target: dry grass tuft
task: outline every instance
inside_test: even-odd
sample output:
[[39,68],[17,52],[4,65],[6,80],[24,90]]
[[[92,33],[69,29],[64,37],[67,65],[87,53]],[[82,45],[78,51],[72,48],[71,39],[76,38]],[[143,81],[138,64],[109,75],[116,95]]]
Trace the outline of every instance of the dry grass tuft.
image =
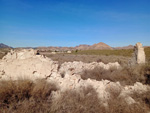
[[136,103],[129,105],[123,98],[119,98],[119,91],[116,95],[116,92],[112,91],[110,93],[115,96],[113,96],[108,100],[108,104],[105,104],[106,106],[103,105],[104,103],[99,99],[97,94],[94,89],[91,86],[87,88],[83,88],[82,90],[78,91],[69,90],[65,92],[62,93],[60,97],[54,100],[53,100],[51,108],[52,112],[53,113],[146,113],[150,110],[149,109],[146,105],[145,107],[145,102],[140,103]]
[[118,98],[119,99],[113,99],[109,100],[108,105],[109,107],[107,113],[147,113],[149,110],[150,109],[146,107],[145,104],[146,103],[140,103],[142,104],[137,103],[131,104],[130,105],[127,103],[122,99]]
[[53,54],[39,53],[45,55],[46,55],[46,56],[51,58],[52,60],[57,61],[58,61],[59,64],[61,64],[65,62],[81,61],[86,63],[95,62],[102,62],[106,64],[110,62],[118,62],[122,65],[127,64],[129,60],[130,58],[131,60],[131,57],[119,56],[109,55],[111,56],[99,55],[90,55],[82,54],[84,55],[76,54]]
[[149,109],[150,103],[150,97],[147,95],[150,93],[146,93],[144,97],[141,93],[141,95],[134,95],[133,98],[139,102],[141,102],[130,105],[129,105],[122,99],[118,98],[120,92],[118,92],[110,90],[111,95],[113,95],[108,101],[108,106],[106,107],[104,106],[102,101],[98,98],[97,92],[94,90],[92,86],[87,87],[82,89],[78,91],[72,90],[68,90],[64,92],[61,92],[60,96],[56,98],[52,98],[51,92],[57,90],[56,86],[47,82],[43,80],[40,80],[34,83],[32,81],[28,80],[20,80],[18,81],[0,81],[0,112],[3,113],[136,113],[147,113]]
[[137,82],[141,82],[145,84],[150,84],[150,65],[148,64],[144,65],[138,65],[130,67],[128,67],[126,66],[120,69],[115,68],[113,67],[108,70],[102,69],[104,68],[97,67],[92,70],[84,70],[81,75],[81,78],[84,79],[84,80],[89,78],[98,80],[99,81],[103,80],[101,79],[107,80],[111,80],[109,81],[115,82],[119,81],[122,85],[132,85]]
[[138,103],[143,104],[148,108],[150,108],[150,88],[147,92],[139,93],[134,93],[130,96],[135,100],[137,101],[135,102],[140,102]]
[[0,59],[2,59],[10,50],[10,48],[0,48]]
[[82,90],[78,92],[73,90],[69,90],[62,93],[62,94],[58,99],[54,99],[52,103],[52,112],[57,113],[96,113],[101,112],[104,108],[100,103],[100,101],[97,96],[97,94],[93,88],[91,87],[87,87],[89,88],[83,88]]
[[25,113],[29,113],[42,112],[42,113],[50,110],[51,93],[53,91],[57,90],[56,86],[52,84],[45,82],[47,81],[41,80],[40,80],[35,83],[29,80],[19,80],[17,81],[0,81],[0,111],[2,111],[5,113]]

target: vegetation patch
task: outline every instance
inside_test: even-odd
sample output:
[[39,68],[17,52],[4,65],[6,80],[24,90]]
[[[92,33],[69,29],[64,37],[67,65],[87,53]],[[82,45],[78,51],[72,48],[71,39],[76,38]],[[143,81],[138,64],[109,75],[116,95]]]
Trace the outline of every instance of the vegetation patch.
[[[109,55],[122,56],[131,57],[134,51],[133,49],[121,49],[119,50],[83,50],[73,51],[73,54],[78,54],[93,55],[102,55],[111,56]],[[150,56],[150,47],[145,47],[147,48],[144,48],[145,53],[147,58],[149,58]]]
[[133,50],[134,49],[124,49],[122,50],[78,50],[77,52],[75,51],[72,53],[76,54],[80,54],[93,55],[104,55],[109,56],[110,55],[123,56],[130,56],[128,57],[132,56]]
[[15,81],[0,81],[0,109],[1,113],[36,113],[38,112],[42,113],[46,113],[50,111],[51,101],[51,92],[57,90],[56,86],[53,84],[48,83],[44,80],[39,80],[34,83],[32,81],[28,80],[19,80]]
[[107,70],[100,67],[96,67],[92,70],[84,70],[81,74],[81,78],[85,80],[89,78],[94,79],[100,81],[103,79],[104,80],[109,80],[113,82],[117,82],[118,81],[123,85],[132,85],[137,82],[140,82],[146,84],[150,84],[150,64],[146,64],[144,65],[127,66],[126,66],[119,69],[118,69],[114,67],[111,68]]
[[2,57],[4,56],[12,49],[9,48],[0,48],[0,59],[4,58]]

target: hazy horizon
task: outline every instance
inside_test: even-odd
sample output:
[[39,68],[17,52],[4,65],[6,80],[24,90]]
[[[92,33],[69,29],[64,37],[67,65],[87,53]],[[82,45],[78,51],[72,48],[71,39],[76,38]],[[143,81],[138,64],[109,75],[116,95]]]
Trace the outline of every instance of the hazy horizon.
[[112,47],[119,47],[131,45],[135,45],[135,43],[140,42],[145,46],[150,46],[150,0],[97,0],[0,0],[0,43],[3,43],[13,47],[27,47],[50,46],[73,47],[78,45],[83,44],[91,45],[96,43],[103,42],[107,44]]

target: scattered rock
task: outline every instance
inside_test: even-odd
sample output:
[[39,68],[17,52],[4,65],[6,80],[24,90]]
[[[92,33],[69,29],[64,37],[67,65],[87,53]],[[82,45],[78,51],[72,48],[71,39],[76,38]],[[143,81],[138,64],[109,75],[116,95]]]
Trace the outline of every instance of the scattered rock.
[[[101,62],[86,63],[74,61],[75,62],[66,62],[58,66],[58,62],[52,61],[51,59],[41,55],[37,55],[37,51],[30,49],[28,50],[26,49],[19,51],[12,51],[5,56],[4,56],[2,60],[0,60],[0,80],[6,80],[13,79],[11,80],[24,79],[29,79],[33,80],[38,79],[45,79],[49,82],[51,82],[57,84],[60,90],[54,92],[54,98],[57,98],[62,94],[59,92],[63,92],[67,90],[74,90],[79,91],[86,87],[91,86],[94,88],[98,95],[98,96],[103,104],[104,102],[107,106],[107,100],[113,96],[115,98],[119,97],[120,98],[125,98],[125,101],[130,104],[135,103],[134,99],[129,96],[135,92],[139,93],[146,92],[149,86],[143,85],[144,84],[138,82],[133,85],[135,86],[124,86],[126,87],[121,86],[119,82],[113,82],[106,80],[98,81],[90,79],[84,80],[82,80],[80,74],[83,70],[88,69],[90,70],[95,68],[96,67],[100,67],[106,69],[106,70],[112,67],[116,67],[119,68],[120,66],[118,62],[105,64]],[[143,49],[141,44],[139,43],[135,46],[137,46],[136,55],[137,53],[137,63],[144,63],[145,58]]]
[[71,51],[67,51],[67,53],[73,53]]
[[62,72],[64,72],[65,70],[65,72],[70,74],[71,75],[75,74],[79,74],[84,70],[88,70],[86,69],[90,70],[94,69],[96,67],[100,67],[106,69],[110,69],[108,68],[114,67],[119,68],[120,66],[120,64],[118,62],[105,64],[101,62],[99,62],[85,63],[80,61],[80,62],[75,61],[73,62],[64,62],[61,66],[59,71]]
[[2,73],[0,76],[1,79],[13,79],[11,80],[23,79],[25,78],[34,80],[39,78],[41,79],[45,78],[51,74],[51,73],[56,72],[57,72],[58,64],[50,59],[41,55],[36,55],[36,51],[32,49],[27,50],[25,49],[20,51],[15,51],[11,50],[11,52],[10,52],[5,56],[3,58],[0,62],[0,72],[4,71],[6,73]]

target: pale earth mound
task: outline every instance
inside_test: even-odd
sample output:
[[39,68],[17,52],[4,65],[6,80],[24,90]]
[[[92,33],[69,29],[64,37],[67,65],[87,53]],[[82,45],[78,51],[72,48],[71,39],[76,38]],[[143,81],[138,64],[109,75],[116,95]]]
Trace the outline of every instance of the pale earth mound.
[[147,92],[150,87],[147,85],[142,85],[144,84],[138,82],[136,83],[132,86],[123,86],[118,82],[112,82],[107,80],[97,81],[92,79],[82,80],[80,74],[81,72],[86,69],[92,70],[96,67],[98,67],[106,69],[106,70],[112,67],[121,68],[121,67],[118,62],[105,64],[101,62],[97,63],[97,62],[90,63],[76,62],[78,61],[70,62],[66,62],[60,65],[56,61],[52,61],[51,59],[41,55],[36,55],[36,51],[32,49],[28,50],[23,49],[25,50],[17,51],[12,51],[5,56],[4,56],[2,60],[0,60],[0,80],[11,80],[26,79],[30,79],[34,81],[37,79],[45,79],[49,82],[51,82],[57,84],[60,90],[54,91],[53,94],[53,99],[58,99],[60,95],[61,97],[61,92],[65,92],[67,90],[74,90],[79,91],[89,86],[92,86],[98,94],[98,96],[102,103],[106,106],[107,106],[107,101],[111,96],[110,91],[117,92],[115,93],[120,92],[118,97],[120,98],[124,98],[124,99],[128,104],[132,104],[136,102],[130,95],[134,93],[143,94],[141,93]]

